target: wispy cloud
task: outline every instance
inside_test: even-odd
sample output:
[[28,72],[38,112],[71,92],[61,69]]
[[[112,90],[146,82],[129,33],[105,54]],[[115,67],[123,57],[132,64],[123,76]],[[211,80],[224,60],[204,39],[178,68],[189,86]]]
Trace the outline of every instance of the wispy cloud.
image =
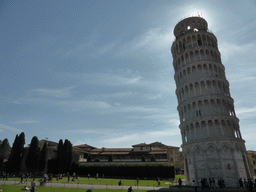
[[222,55],[222,58],[223,62],[227,62],[229,59],[231,57],[237,54],[237,53],[241,54],[245,54],[249,52],[254,51],[254,47],[256,46],[256,42],[252,42],[245,44],[241,45],[233,43],[229,43],[229,42],[222,41],[219,45],[219,49]]
[[129,141],[129,142],[133,141],[137,141],[137,140],[141,139],[140,134],[136,133],[137,134],[125,135],[120,137],[110,138],[112,139],[107,139],[103,140],[103,143],[117,144],[118,143],[125,142]]
[[[1,124],[0,123],[0,128],[4,129],[15,132],[22,132],[22,130],[9,126]],[[2,129],[2,131],[3,131],[3,130]]]
[[163,29],[160,27],[156,27],[158,28],[151,28],[142,34],[136,37],[129,42],[125,42],[125,44],[119,48],[117,52],[117,56],[120,57],[128,54],[129,55],[135,51],[139,51],[143,50],[143,52],[149,52],[155,51],[153,52],[159,51],[165,49],[169,49],[172,43],[175,38],[173,35],[169,35],[171,34],[171,28],[167,29]]
[[156,131],[152,131],[147,134],[148,135],[151,137],[160,137],[167,136],[180,135],[180,132],[178,128],[174,130],[164,130]]
[[239,114],[253,113],[256,113],[256,107],[252,107],[254,108],[242,108],[238,109],[236,113]]
[[18,121],[13,123],[20,124],[30,124],[37,123],[37,121],[31,120],[25,120],[21,121]]
[[101,85],[107,85],[111,86],[124,85],[138,84],[141,82],[142,78],[140,75],[136,74],[132,74],[128,72],[126,72],[122,74],[114,73],[110,71],[111,72],[106,73],[102,73],[86,74],[81,74],[82,81],[84,81],[84,83],[96,84]]
[[117,46],[118,42],[119,41],[114,41],[116,42],[112,42],[108,44],[103,46],[104,47],[99,48],[98,53],[102,55],[111,51]]
[[72,88],[56,89],[51,89],[41,88],[37,88],[39,89],[35,89],[34,91],[39,93],[42,94],[50,96],[59,97],[70,97],[70,89]]
[[104,109],[111,108],[112,106],[106,102],[104,101],[98,101],[90,100],[92,101],[84,100],[79,100],[75,101],[69,100],[71,101],[61,101],[56,104],[60,106],[65,106],[75,109],[73,110],[84,109],[89,109],[87,108],[93,109],[91,108],[96,109]]
[[139,132],[127,135],[114,134],[111,138],[107,139],[105,139],[102,141],[103,143],[112,144],[120,144],[124,142],[134,143],[139,142],[155,139],[159,139],[163,137],[167,137],[171,136],[180,135],[180,132],[178,128],[174,130],[172,129],[167,129],[155,131],[149,131],[141,133]]

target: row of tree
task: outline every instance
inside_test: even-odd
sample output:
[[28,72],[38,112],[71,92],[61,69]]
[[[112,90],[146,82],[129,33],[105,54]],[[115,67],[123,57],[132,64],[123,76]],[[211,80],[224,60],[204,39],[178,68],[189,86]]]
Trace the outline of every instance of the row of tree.
[[56,173],[67,173],[71,167],[73,162],[73,156],[72,145],[70,141],[66,139],[63,145],[63,140],[61,139],[58,144],[57,153],[57,158],[56,162],[57,168]]
[[62,140],[59,141],[57,151],[57,159],[50,159],[48,162],[48,172],[57,174],[59,173],[63,173],[65,174],[70,171],[71,168],[73,163],[73,157],[72,144],[66,139],[64,143],[64,145]]
[[[24,148],[25,140],[25,135],[23,131],[20,135],[16,135],[13,145],[10,152],[10,146],[7,138],[0,142],[0,167],[2,171],[3,160],[8,158],[8,160],[4,170],[9,173],[18,173],[21,169],[22,159],[26,156],[25,163],[27,170],[32,173],[44,172],[47,162],[46,156],[47,154],[47,142],[45,142],[42,150],[39,145],[39,140],[35,135],[32,139],[27,153]],[[70,141],[66,139],[64,145],[62,140],[60,140],[58,145],[57,152],[57,157],[56,164],[58,173],[66,173],[70,169],[73,162],[73,156],[72,145]],[[26,153],[27,155],[25,155],[25,151]]]
[[20,168],[21,161],[24,153],[25,135],[23,131],[19,136],[17,134],[14,141],[13,146],[10,153],[7,164],[5,170],[10,173],[13,172],[17,172]]
[[35,172],[39,171],[40,172],[44,171],[45,166],[46,162],[47,143],[45,142],[43,147],[41,151],[40,149],[38,137],[34,136],[31,141],[31,142],[28,153],[26,160],[25,159],[25,164],[27,168],[30,172]]

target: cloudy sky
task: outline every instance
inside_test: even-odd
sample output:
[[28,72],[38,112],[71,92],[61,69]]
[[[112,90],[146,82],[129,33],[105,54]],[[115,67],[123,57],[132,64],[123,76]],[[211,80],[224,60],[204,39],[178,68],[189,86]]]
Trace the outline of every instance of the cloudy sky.
[[240,120],[240,128],[248,150],[256,150],[255,134],[256,122],[256,75],[256,31],[255,14],[256,4],[255,0],[200,1],[166,0],[78,0],[74,1],[66,0],[1,0],[0,5],[0,73],[1,77],[0,86],[0,139],[8,138],[12,145],[15,135],[25,131],[26,144],[29,144],[33,136],[58,142],[61,139],[69,139],[74,145],[86,143],[96,147],[126,147],[143,142],[149,143],[158,141],[168,145],[181,146],[181,138],[178,126],[179,122],[175,89],[173,61],[170,49],[174,40],[173,29],[180,20],[189,16],[201,13],[208,22],[209,28],[217,37],[223,63],[226,68],[226,76],[230,83],[231,96],[235,99],[235,108],[237,116]]

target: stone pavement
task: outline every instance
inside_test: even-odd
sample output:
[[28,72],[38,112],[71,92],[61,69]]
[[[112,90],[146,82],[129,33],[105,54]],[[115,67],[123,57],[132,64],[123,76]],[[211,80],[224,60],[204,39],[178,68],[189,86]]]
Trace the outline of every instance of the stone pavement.
[[[46,187],[56,187],[71,188],[75,188],[94,189],[123,189],[128,190],[129,186],[106,185],[104,185],[86,184],[70,183],[54,183],[48,182],[46,185]],[[171,187],[171,191],[170,189],[166,187],[146,186],[132,186],[132,187],[134,191],[141,190],[148,190],[149,192],[152,190],[162,191],[181,192],[193,192],[195,191],[193,187],[183,186],[182,189],[178,189],[178,186],[175,186]],[[212,189],[209,191],[214,192],[247,192],[248,190],[249,189],[241,188],[225,188],[221,189],[217,188],[216,189]],[[26,182],[21,184],[19,184],[19,181],[12,181],[0,180],[0,184],[3,185],[3,184],[7,185],[11,185],[30,186],[30,182]],[[198,192],[202,192],[201,188],[198,188]],[[36,185],[38,186],[41,184],[38,182],[36,182]]]
[[[57,187],[72,188],[76,188],[95,189],[127,189],[131,186],[125,186],[109,185],[105,185],[87,184],[81,184],[75,183],[77,184],[71,183],[54,183],[48,182],[46,185],[46,187]],[[157,190],[164,189],[162,190],[167,190],[169,189],[165,187],[147,186],[132,186],[133,190]],[[12,181],[0,180],[0,184],[3,185],[3,184],[8,185],[13,185],[30,186],[30,182],[26,182],[21,184],[17,181]],[[40,182],[36,182],[36,186],[40,186]]]

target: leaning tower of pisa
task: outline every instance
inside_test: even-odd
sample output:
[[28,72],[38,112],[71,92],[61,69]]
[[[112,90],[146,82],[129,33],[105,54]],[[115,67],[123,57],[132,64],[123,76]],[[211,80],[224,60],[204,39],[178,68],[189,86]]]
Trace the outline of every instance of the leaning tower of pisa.
[[239,120],[236,116],[234,108],[234,101],[230,95],[229,84],[225,75],[225,67],[223,66],[218,48],[217,40],[213,33],[208,30],[208,25],[205,19],[201,17],[190,17],[181,21],[175,26],[174,33],[176,38],[172,46],[171,50],[173,57],[173,65],[175,70],[176,92],[178,103],[178,110],[180,119],[180,123],[179,127],[182,135],[182,146],[184,161],[184,168],[187,184],[192,184],[192,180],[199,181],[203,178],[222,178],[228,186],[236,185],[239,178],[246,178],[251,177],[251,173],[246,154],[245,142],[242,138],[239,126]]

